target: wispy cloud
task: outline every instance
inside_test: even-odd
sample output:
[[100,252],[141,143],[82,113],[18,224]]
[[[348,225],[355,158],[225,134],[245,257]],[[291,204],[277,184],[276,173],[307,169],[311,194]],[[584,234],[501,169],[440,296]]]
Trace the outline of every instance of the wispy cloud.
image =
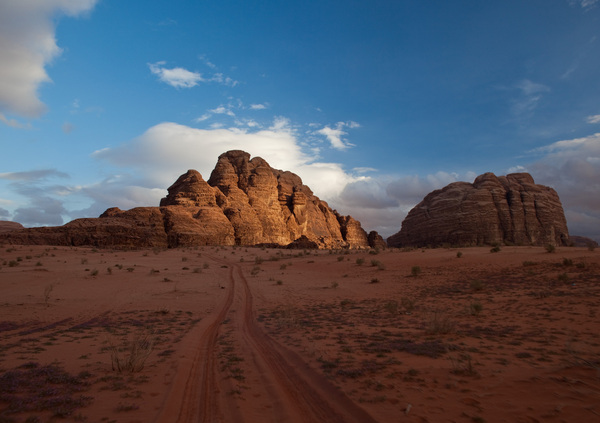
[[20,122],[15,119],[11,119],[7,118],[4,114],[0,113],[0,122],[1,122],[10,127],[18,129],[31,129],[31,124],[27,123],[28,124],[24,124]]
[[0,179],[4,179],[14,181],[26,181],[28,182],[46,180],[52,177],[67,178],[70,176],[63,172],[61,172],[55,169],[42,169],[40,170],[26,171],[18,172],[0,173]]
[[512,110],[513,114],[520,117],[532,113],[538,106],[543,97],[544,93],[551,91],[549,87],[543,84],[533,82],[527,79],[524,79],[517,83],[514,88],[519,91],[519,95],[513,101]]
[[[39,85],[51,80],[45,69],[46,65],[60,54],[61,50],[56,43],[55,28],[55,19],[57,12],[74,17],[91,10],[95,6],[96,0],[64,0],[22,1],[13,0],[1,2],[0,12],[0,112],[12,113],[25,117],[39,117],[47,108],[38,97]],[[18,128],[14,121],[4,118],[2,122]]]
[[[200,83],[208,83],[212,82],[233,87],[239,82],[221,73],[215,73],[211,76],[205,77],[202,73],[195,71],[191,71],[181,67],[167,68],[165,60],[154,63],[149,63],[148,67],[153,74],[158,76],[159,80],[176,88],[192,88],[196,86]],[[205,64],[212,69],[217,67],[213,64],[201,57]]]
[[596,6],[599,0],[569,0],[569,4],[573,6],[579,6],[585,10],[587,11]]
[[267,108],[267,105],[263,104],[251,104],[250,107],[251,110],[263,110]]
[[161,61],[152,64],[148,64],[151,72],[159,77],[161,81],[176,88],[191,88],[206,80],[197,72],[192,72],[186,69],[180,67],[170,68],[163,67],[167,62]]
[[591,124],[595,124],[600,123],[600,114],[598,115],[587,116],[586,121]]
[[314,133],[325,136],[330,143],[331,147],[338,150],[346,150],[354,145],[343,138],[348,133],[344,129],[345,127],[353,129],[361,126],[352,120],[348,122],[338,122],[334,127],[326,126]]

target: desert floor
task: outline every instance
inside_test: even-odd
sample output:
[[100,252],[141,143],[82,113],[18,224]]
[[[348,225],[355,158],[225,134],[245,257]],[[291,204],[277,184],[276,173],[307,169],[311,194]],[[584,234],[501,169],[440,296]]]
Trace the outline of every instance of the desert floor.
[[600,252],[581,248],[558,248],[552,254],[540,247],[504,247],[494,254],[487,248],[374,251],[301,251],[235,247],[126,251],[60,247],[4,245],[0,250],[0,422],[86,421],[101,422],[600,422]]

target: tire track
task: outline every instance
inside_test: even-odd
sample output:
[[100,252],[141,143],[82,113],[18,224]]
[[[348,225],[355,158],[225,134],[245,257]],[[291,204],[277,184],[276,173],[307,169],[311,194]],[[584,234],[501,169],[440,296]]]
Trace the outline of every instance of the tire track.
[[218,363],[215,356],[215,350],[219,329],[227,314],[233,302],[234,296],[234,281],[231,268],[229,274],[229,284],[227,295],[222,303],[218,307],[218,311],[202,321],[190,335],[192,339],[196,335],[200,338],[190,347],[194,349],[192,363],[182,363],[173,382],[171,391],[156,422],[177,423],[193,423],[197,422],[210,423],[223,421],[219,405],[219,388],[216,378],[216,371]]
[[265,380],[275,385],[275,389],[267,389],[273,396],[270,401],[274,406],[273,412],[277,415],[276,422],[312,422],[367,423],[376,422],[366,411],[357,405],[329,382],[325,377],[312,369],[296,354],[276,342],[263,332],[254,319],[252,295],[249,285],[239,265],[230,263],[232,267],[232,284],[240,285],[243,311],[237,319],[242,319],[241,337],[256,355],[255,362],[264,363],[264,368],[260,372]]

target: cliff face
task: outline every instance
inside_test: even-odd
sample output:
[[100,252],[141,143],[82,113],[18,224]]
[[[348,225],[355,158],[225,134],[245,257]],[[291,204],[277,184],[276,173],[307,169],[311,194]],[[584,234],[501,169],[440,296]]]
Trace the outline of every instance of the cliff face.
[[497,177],[492,172],[478,176],[473,183],[457,182],[429,194],[416,206],[411,210],[403,222],[400,232],[388,238],[388,246],[436,246],[444,244],[468,246],[475,245],[505,244],[526,245],[568,245],[568,230],[562,206],[556,191],[548,187],[536,184],[528,173],[518,173]]
[[168,195],[160,201],[160,207],[145,207],[124,211],[115,208],[109,209],[97,219],[78,219],[60,227],[23,229],[11,232],[1,237],[11,242],[30,244],[75,245],[92,245],[102,247],[168,247],[203,245],[243,245],[272,244],[287,245],[301,238],[321,248],[362,248],[377,243],[380,247],[381,241],[376,233],[368,237],[358,221],[349,216],[342,216],[322,201],[293,173],[274,169],[260,157],[251,158],[248,153],[236,150],[221,155],[207,183],[198,172],[192,169],[180,176],[168,190]]

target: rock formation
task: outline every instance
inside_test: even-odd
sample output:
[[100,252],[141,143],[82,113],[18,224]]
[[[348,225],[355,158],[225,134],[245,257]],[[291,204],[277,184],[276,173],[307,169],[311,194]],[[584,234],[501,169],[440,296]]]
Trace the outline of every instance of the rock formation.
[[16,230],[25,228],[18,222],[7,221],[0,221],[0,233],[13,231]]
[[457,182],[430,193],[410,211],[402,224],[401,231],[387,239],[388,246],[431,246],[448,245],[467,246],[500,244],[523,245],[568,245],[569,235],[563,210],[559,197],[554,189],[536,184],[528,173],[517,173],[498,177],[491,173],[486,173],[477,177],[473,183]]
[[251,158],[248,153],[238,150],[222,153],[207,183],[197,171],[191,170],[180,176],[168,190],[168,195],[160,201],[160,207],[141,207],[126,211],[115,208],[109,209],[98,218],[78,219],[60,227],[21,229],[0,235],[0,240],[25,244],[75,245],[92,245],[100,247],[170,247],[204,245],[287,245],[299,239],[294,245],[308,245],[323,248],[361,248],[380,243],[381,237],[376,233],[367,234],[356,220],[349,216],[342,216],[321,200],[293,173],[274,169],[260,157]]

